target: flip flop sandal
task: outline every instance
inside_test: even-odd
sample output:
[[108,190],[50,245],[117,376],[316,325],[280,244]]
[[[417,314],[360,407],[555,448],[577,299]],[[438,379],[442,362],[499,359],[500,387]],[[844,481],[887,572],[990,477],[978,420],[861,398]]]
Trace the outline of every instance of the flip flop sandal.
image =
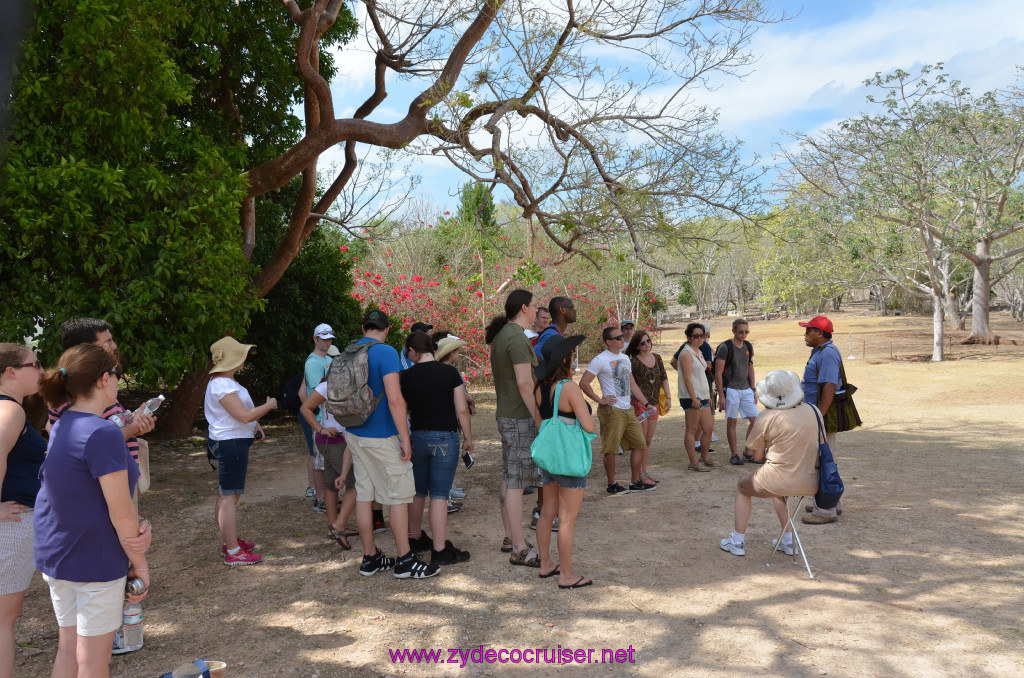
[[[540,562],[539,555],[532,551],[529,547],[517,553],[514,552],[509,561],[511,565],[535,568],[540,568]],[[527,557],[532,553],[534,553],[533,558]]]
[[584,580],[587,579],[585,576],[580,576],[579,580],[573,584],[569,585],[559,585],[559,589],[577,589],[592,585],[593,581],[588,579],[584,584]]
[[507,538],[504,538],[501,546],[500,551],[504,553],[511,553],[513,550],[513,545],[511,539]]
[[550,573],[544,574],[539,573],[538,576],[540,578],[544,578],[544,579],[559,575],[560,571],[559,565],[556,566]]
[[352,546],[350,545],[344,532],[340,532],[330,528],[330,535],[333,540],[344,550],[351,550]]

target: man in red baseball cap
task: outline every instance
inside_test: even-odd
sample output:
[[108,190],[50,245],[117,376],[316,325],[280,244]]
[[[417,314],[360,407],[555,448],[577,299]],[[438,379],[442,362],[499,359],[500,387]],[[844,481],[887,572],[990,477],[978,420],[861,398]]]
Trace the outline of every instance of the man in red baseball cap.
[[[837,390],[842,388],[842,359],[840,350],[832,343],[833,322],[824,316],[816,316],[809,321],[798,324],[805,329],[804,340],[806,345],[812,349],[810,357],[805,367],[801,384],[804,395],[804,402],[817,406],[823,418],[833,404]],[[831,509],[821,509],[816,506],[807,505],[812,514],[803,516],[803,522],[810,524],[822,524],[836,522],[841,511],[838,507]],[[836,433],[826,431],[826,440],[835,455],[836,449]]]

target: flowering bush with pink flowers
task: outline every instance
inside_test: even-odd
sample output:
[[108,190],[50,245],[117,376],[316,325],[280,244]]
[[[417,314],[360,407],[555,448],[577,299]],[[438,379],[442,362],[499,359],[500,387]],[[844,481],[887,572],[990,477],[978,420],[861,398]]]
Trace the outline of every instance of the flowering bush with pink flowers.
[[[607,324],[620,322],[620,313],[636,322],[638,328],[654,329],[650,305],[657,303],[653,291],[637,289],[645,281],[634,266],[609,253],[608,264],[598,271],[583,258],[567,259],[551,242],[519,220],[490,238],[478,237],[477,229],[466,228],[447,212],[434,223],[400,226],[387,236],[351,243],[342,253],[352,260],[354,283],[352,295],[363,305],[372,303],[399,320],[406,329],[418,321],[432,324],[435,330],[445,330],[467,341],[463,374],[468,380],[490,378],[489,349],[484,340],[485,327],[495,315],[504,315],[503,304],[510,290],[520,287],[532,291],[544,307],[555,295],[571,297],[577,310],[577,322],[568,329],[570,334],[586,334],[588,339],[580,350],[584,360],[602,350],[599,342],[601,331]],[[636,306],[630,311],[620,311],[623,299],[638,299],[639,318],[634,317]]]

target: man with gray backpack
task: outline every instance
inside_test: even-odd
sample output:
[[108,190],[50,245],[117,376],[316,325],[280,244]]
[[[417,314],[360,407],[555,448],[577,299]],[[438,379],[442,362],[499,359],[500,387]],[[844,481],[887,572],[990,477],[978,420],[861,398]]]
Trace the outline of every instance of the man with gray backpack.
[[[327,409],[346,430],[346,441],[351,450],[356,484],[356,523],[364,553],[359,573],[365,576],[392,569],[396,578],[425,578],[436,575],[440,567],[422,562],[412,553],[409,543],[408,508],[416,492],[411,460],[412,452],[408,428],[407,407],[401,393],[399,374],[401,368],[397,350],[385,344],[390,328],[388,316],[380,310],[372,309],[366,313],[362,324],[363,338],[347,346],[332,363],[327,375]],[[398,555],[397,559],[387,557],[375,546],[372,506],[373,500],[390,507],[390,520]]]

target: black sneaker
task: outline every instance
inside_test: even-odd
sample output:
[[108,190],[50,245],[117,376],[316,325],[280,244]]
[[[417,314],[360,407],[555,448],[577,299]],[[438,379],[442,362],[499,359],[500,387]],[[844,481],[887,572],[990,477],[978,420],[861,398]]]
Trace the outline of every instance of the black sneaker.
[[606,491],[608,493],[614,495],[628,494],[630,490],[621,486],[618,482],[607,484]]
[[432,550],[431,555],[431,564],[440,566],[445,565],[451,565],[467,561],[471,558],[469,552],[463,551],[455,547],[450,540],[446,540],[444,549],[442,551]]
[[744,459],[737,455],[733,455],[730,459],[730,464],[735,465],[743,465],[747,462]]
[[457,512],[461,509],[463,505],[462,503],[449,498],[447,501],[447,513],[450,514]]
[[324,514],[326,513],[325,500],[321,499],[319,500],[314,500],[312,509],[315,513]]
[[399,558],[395,564],[393,574],[395,578],[409,578],[420,579],[430,577],[436,575],[439,571],[439,566],[435,564],[426,564],[419,559],[411,552]]
[[396,559],[386,557],[378,547],[374,556],[363,556],[362,563],[359,570],[360,574],[364,576],[371,576],[377,572],[389,570],[395,567]]
[[629,491],[634,492],[653,491],[657,489],[657,485],[647,485],[642,482],[644,481],[638,481],[629,485]]
[[412,552],[415,553],[424,552],[432,549],[433,541],[424,531],[419,538],[409,538],[409,544]]

